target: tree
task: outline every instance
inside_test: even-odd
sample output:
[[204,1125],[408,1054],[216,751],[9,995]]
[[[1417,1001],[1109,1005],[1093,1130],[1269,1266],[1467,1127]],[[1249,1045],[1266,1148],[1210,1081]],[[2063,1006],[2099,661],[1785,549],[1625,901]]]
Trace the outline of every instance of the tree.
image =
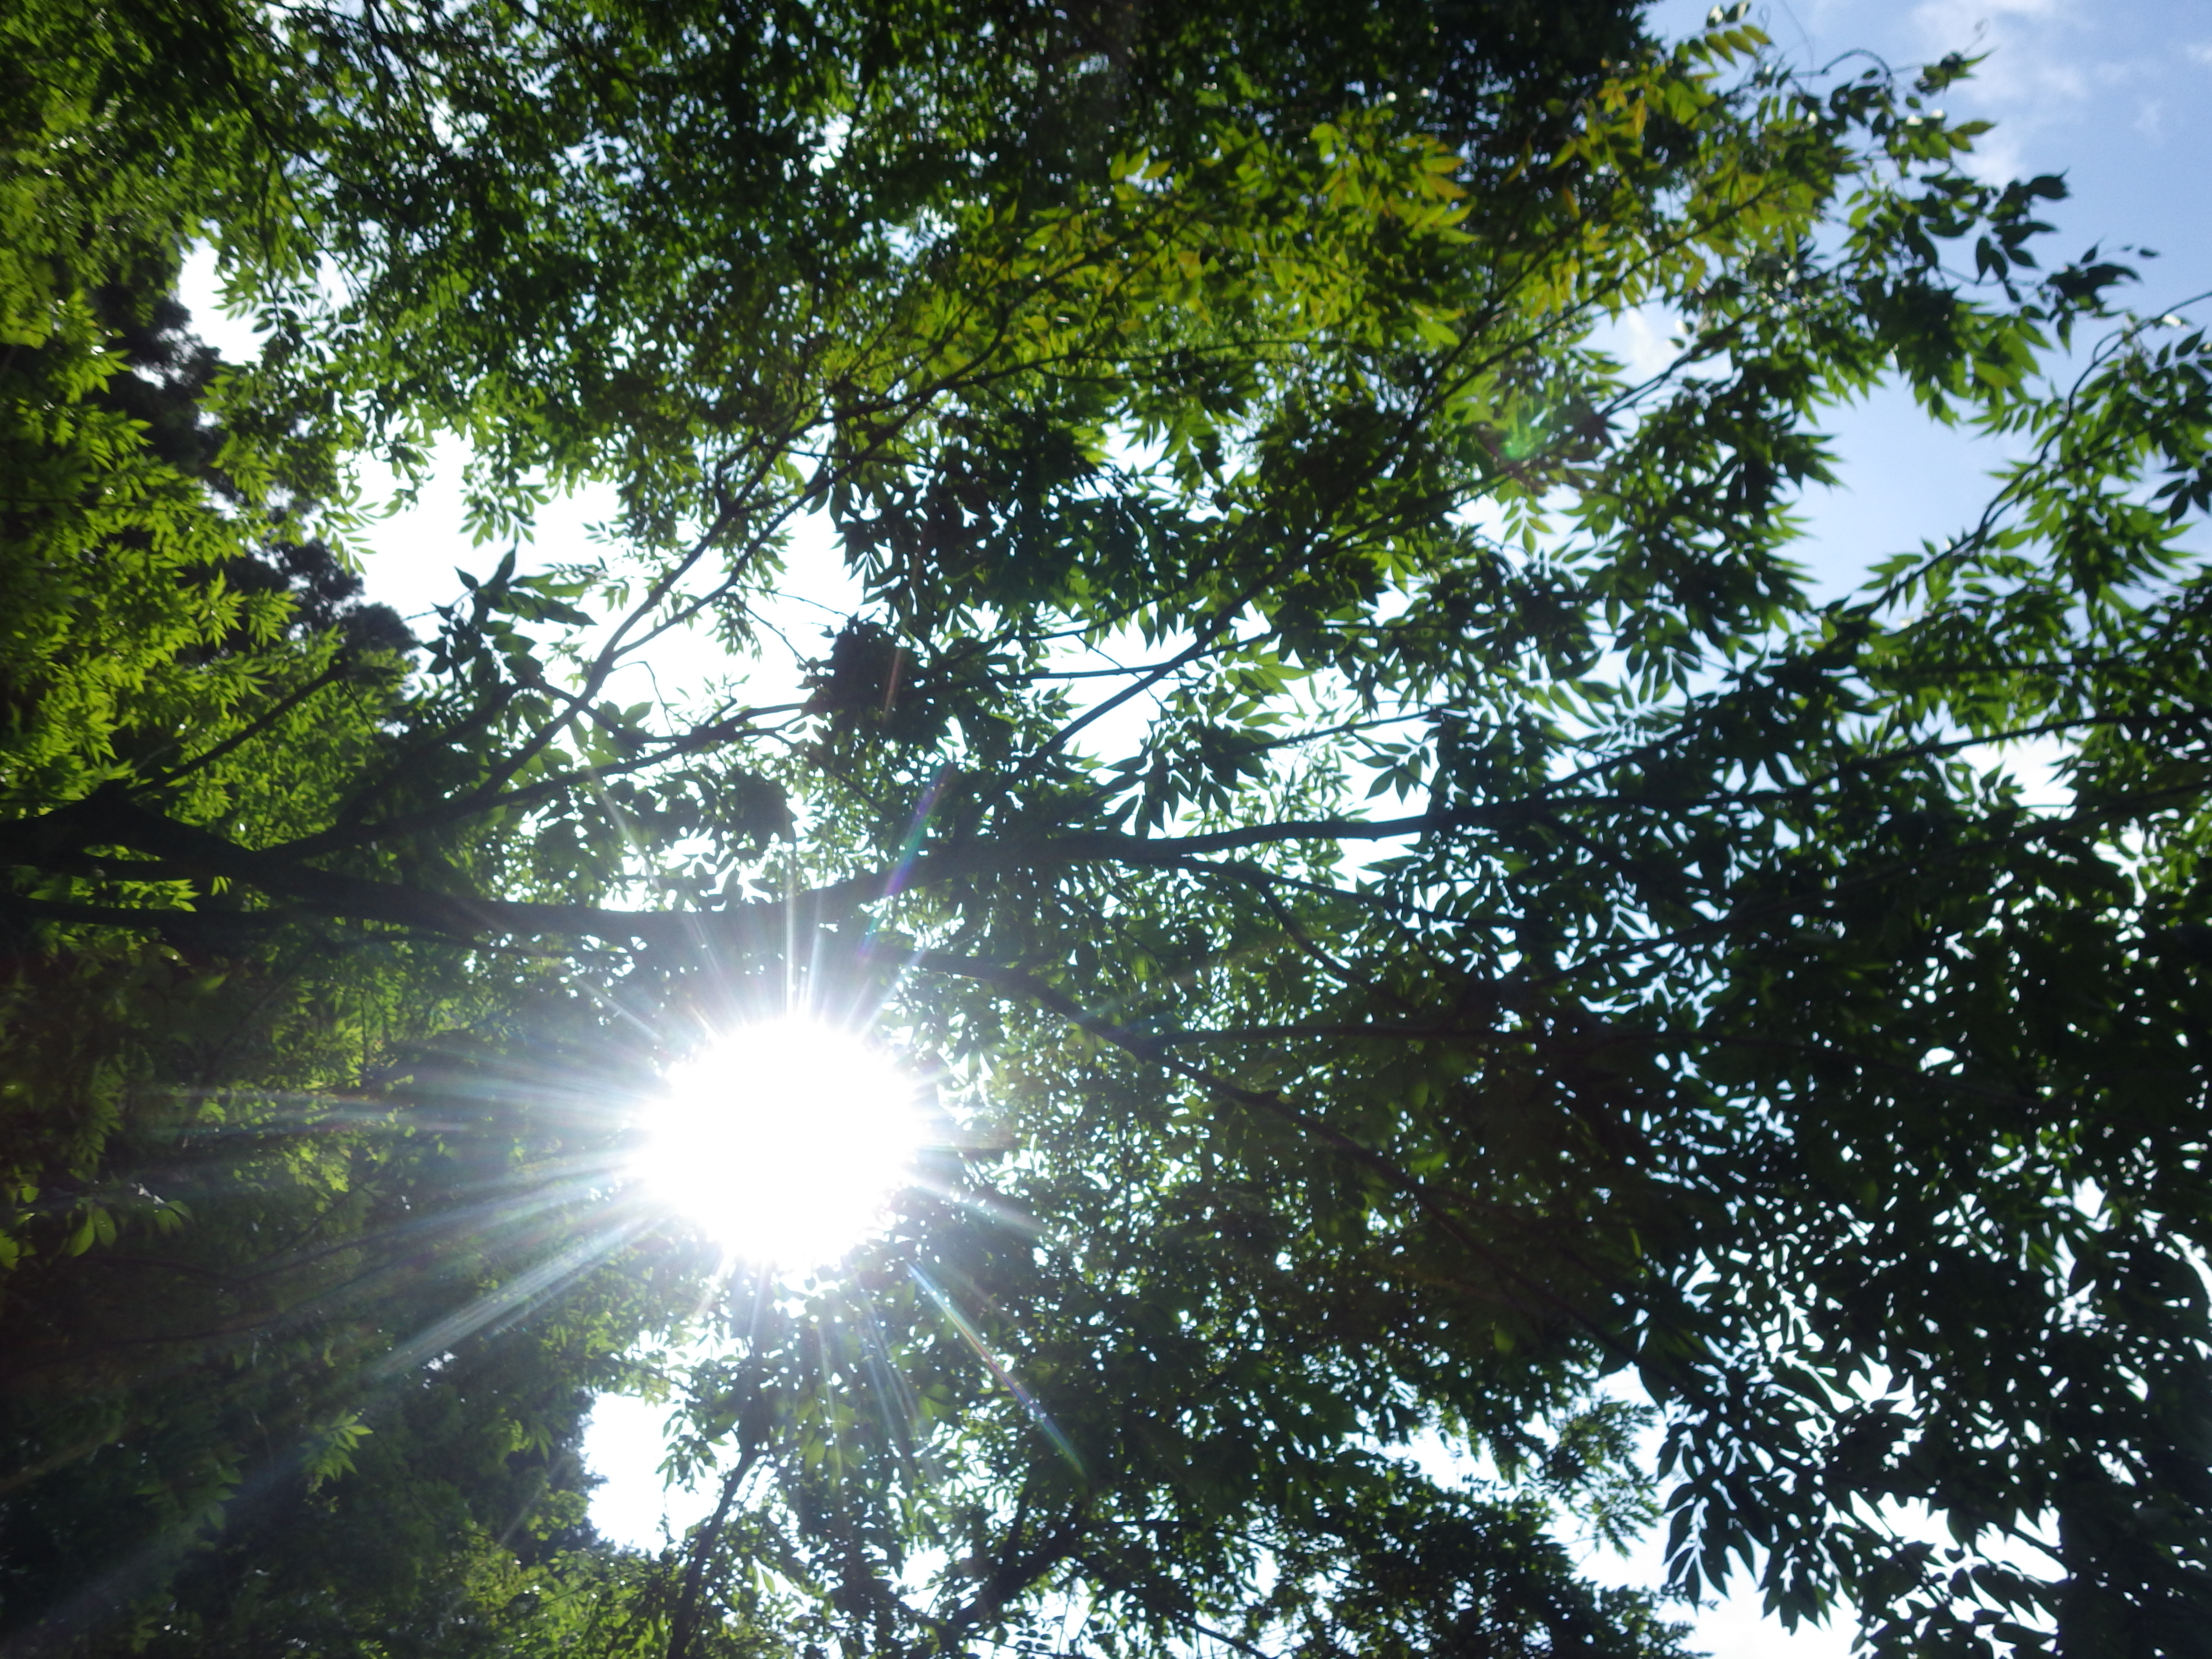
[[[722,1508],[659,1569],[575,1551],[541,1625],[519,1594],[453,1639],[963,1652],[1063,1606],[1108,1655],[1210,1640],[1251,1653],[1673,1651],[1650,1599],[1592,1591],[1543,1529],[1554,1509],[1632,1532],[1654,1512],[1609,1376],[1632,1372],[1666,1414],[1661,1489],[1678,1586],[1752,1571],[1786,1620],[1851,1606],[1881,1652],[2202,1651],[2207,1534],[2203,577],[2184,540],[2212,499],[2203,339],[2114,308],[2127,269],[2098,254],[2038,276],[2036,207],[2059,183],[1979,184],[1932,99],[1966,64],[1830,82],[1791,73],[1738,16],[1662,50],[1619,9],[1218,8],[1190,22],[1114,9],[571,6],[222,15],[202,38],[207,119],[138,109],[155,36],[127,12],[70,57],[70,8],[33,13],[58,93],[24,118],[9,213],[118,269],[209,233],[274,333],[262,362],[211,385],[231,509],[94,406],[112,376],[85,273],[9,277],[9,335],[36,349],[11,478],[10,544],[84,635],[10,648],[9,902],[40,962],[127,978],[115,1006],[142,1020],[150,938],[201,951],[362,1063],[301,1057],[296,1089],[375,1082],[405,1112],[451,1070],[452,1032],[566,1031],[614,1093],[653,1059],[623,1044],[772,1003],[800,972],[932,1056],[961,1128],[889,1231],[801,1296],[726,1290],[727,1352],[692,1367],[675,1458],[725,1471]],[[623,507],[601,564],[478,579],[407,677],[215,580],[254,524],[331,496],[349,447],[411,465],[440,428],[471,440],[481,528],[512,538],[549,488],[605,477]],[[2011,450],[1986,514],[1816,604],[1790,559],[1796,492],[1830,475],[1821,412],[1886,377]],[[673,629],[709,630],[745,659],[795,524],[825,514],[869,597],[782,708],[732,684],[624,708],[609,684]],[[104,1194],[146,1159],[104,1107],[11,1109],[31,1262],[58,1328],[96,1328]],[[577,1400],[708,1270],[665,1242],[573,1278],[526,1364],[560,1445]],[[331,1368],[325,1428],[446,1312],[551,1285],[582,1219],[483,1256],[471,1297],[374,1279],[396,1310]],[[535,1085],[466,1123],[551,1184],[613,1144],[605,1122],[563,1141]],[[1600,349],[1599,324],[1643,306],[1680,319],[1674,361],[1640,380]],[[37,1060],[88,1102],[103,1023],[41,1010]],[[2070,805],[2035,808],[1986,744],[2058,741]],[[1443,1488],[1395,1454],[1424,1430],[1489,1460],[1494,1482]],[[444,1179],[407,1137],[368,1158],[409,1206]],[[282,1042],[192,1079],[276,1087]],[[245,1253],[193,1213],[162,1250]],[[196,1567],[141,1604],[220,1607]],[[1954,1547],[1899,1535],[1895,1505],[1933,1510]],[[343,1224],[371,1259],[397,1236],[371,1206]],[[452,1546],[511,1589],[529,1561]],[[157,178],[150,230],[112,209]]]

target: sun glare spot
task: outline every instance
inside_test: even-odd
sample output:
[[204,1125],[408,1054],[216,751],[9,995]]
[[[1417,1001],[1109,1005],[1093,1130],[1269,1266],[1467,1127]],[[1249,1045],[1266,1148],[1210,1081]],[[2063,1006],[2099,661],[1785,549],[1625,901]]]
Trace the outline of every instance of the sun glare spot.
[[696,1222],[734,1255],[755,1265],[807,1269],[835,1260],[872,1230],[891,1194],[908,1179],[922,1133],[915,1082],[853,1032],[810,1020],[793,1018],[760,1023],[732,1031],[670,1074],[666,1093],[647,1107],[636,1172],[661,1201]]

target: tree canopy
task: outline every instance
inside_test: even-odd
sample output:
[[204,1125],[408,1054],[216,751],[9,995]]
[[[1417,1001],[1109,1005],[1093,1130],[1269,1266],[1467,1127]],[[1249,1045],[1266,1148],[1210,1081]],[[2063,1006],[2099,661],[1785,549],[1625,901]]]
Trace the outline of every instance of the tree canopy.
[[[2185,321],[2125,310],[2125,255],[2042,264],[2056,178],[1987,183],[1938,98],[1970,66],[1793,68],[1735,9],[1669,45],[1625,4],[866,5],[598,0],[275,8],[33,0],[0,16],[0,1634],[26,1653],[1101,1655],[1316,1659],[1683,1651],[1664,1600],[1588,1583],[1563,1539],[1663,1530],[1677,1593],[1752,1580],[1785,1622],[1847,1611],[1882,1654],[2212,1651],[2212,1334],[2206,1291],[2212,588],[2192,538],[2212,502],[2212,357]],[[625,1176],[632,1105],[703,1036],[795,1005],[864,1019],[936,1092],[938,1142],[879,1233],[811,1277],[739,1273]],[[1824,421],[1885,384],[2002,453],[1980,516],[1866,557],[1840,596],[1802,565],[1805,493],[1837,476]],[[477,574],[421,636],[362,593],[362,459],[419,483],[441,434],[465,441]],[[592,1535],[574,1445],[594,1390],[666,1400],[672,1468],[718,1479],[715,1514],[655,1558]],[[827,534],[863,600],[780,686],[776,599],[799,538]],[[191,340],[176,275],[203,242],[268,344],[232,364]],[[619,501],[594,559],[544,569],[526,556],[535,510],[587,481]],[[674,639],[713,641],[727,672],[690,684],[637,678]],[[1674,331],[1656,363],[1618,349],[1632,313]],[[2056,803],[2015,776],[2021,744],[2055,757]]]

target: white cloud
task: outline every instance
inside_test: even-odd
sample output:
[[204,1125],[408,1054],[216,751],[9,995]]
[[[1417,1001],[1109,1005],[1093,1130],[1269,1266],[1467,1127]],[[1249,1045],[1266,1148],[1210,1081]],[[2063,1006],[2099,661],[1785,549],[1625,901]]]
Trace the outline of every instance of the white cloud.
[[718,1493],[712,1480],[672,1487],[659,1469],[665,1451],[665,1425],[672,1407],[620,1395],[601,1394],[596,1401],[583,1437],[582,1452],[586,1467],[604,1482],[590,1496],[592,1522],[602,1534],[626,1547],[651,1552],[710,1512]]
[[[2027,157],[2051,149],[2039,140],[2054,129],[2078,130],[2102,112],[2118,114],[2112,94],[2119,94],[2136,130],[2154,140],[2161,125],[2162,108],[2142,91],[2161,76],[2163,64],[2143,54],[2141,39],[2119,46],[2094,10],[2079,0],[1923,0],[1910,15],[1916,46],[1929,60],[1955,50],[1981,58],[1972,80],[1958,94],[1960,104],[2000,125],[1978,148],[1972,170],[1985,178],[2013,177],[2034,169]],[[2070,151],[2079,138],[2060,146]]]
[[1658,375],[1674,362],[1680,350],[1681,320],[1670,310],[1655,303],[1637,307],[1600,325],[1592,333],[1589,343],[1620,360],[1631,384]]
[[2027,114],[2053,100],[2076,105],[2089,98],[2095,82],[2108,82],[2107,65],[2083,59],[2078,38],[2085,27],[2075,5],[2057,0],[1923,0],[1911,15],[1919,43],[1931,59],[1954,50],[1984,57],[1972,83],[1984,101]]

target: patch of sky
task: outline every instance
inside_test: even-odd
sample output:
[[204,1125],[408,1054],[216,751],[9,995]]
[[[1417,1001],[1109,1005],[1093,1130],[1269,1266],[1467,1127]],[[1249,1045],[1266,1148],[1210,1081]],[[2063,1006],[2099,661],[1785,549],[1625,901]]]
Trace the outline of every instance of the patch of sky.
[[[1857,1620],[1840,1613],[1822,1625],[1806,1624],[1790,1632],[1765,1614],[1756,1587],[1740,1567],[1723,1594],[1691,1605],[1676,1602],[1664,1607],[1663,1617],[1691,1626],[1690,1650],[1718,1659],[1847,1659],[1858,1633]],[[1592,1583],[1608,1588],[1653,1589],[1667,1582],[1665,1524],[1652,1527],[1624,1548],[1605,1542],[1584,1517],[1555,1509],[1551,1533],[1576,1561],[1579,1571]],[[1499,1472],[1485,1451],[1468,1451],[1432,1428],[1418,1434],[1400,1449],[1400,1455],[1439,1486],[1495,1486]],[[1622,1371],[1601,1381],[1597,1397],[1650,1409],[1650,1399],[1631,1373]],[[1663,1419],[1655,1408],[1651,1420],[1637,1436],[1636,1460],[1647,1474],[1655,1468],[1665,1431]],[[1910,1535],[1923,1536],[1928,1529],[1921,1526]]]
[[[2142,305],[2155,311],[2212,285],[2212,225],[2197,158],[2212,147],[2212,15],[2198,0],[2148,0],[2124,8],[2063,0],[1759,0],[1751,16],[1799,66],[1815,70],[1860,52],[1903,70],[1956,52],[1982,59],[1973,75],[1942,94],[1954,118],[1990,119],[1997,125],[1977,142],[1972,168],[1991,181],[2055,172],[2067,177],[2073,196],[2043,214],[2058,227],[2053,246],[2072,255],[2088,246],[2150,246],[2164,256],[2146,266]],[[1703,27],[1707,0],[1658,0],[1647,15],[1648,25],[1662,38],[1678,39]]]
[[592,1524],[601,1534],[621,1546],[655,1553],[710,1516],[718,1496],[717,1483],[711,1476],[681,1482],[663,1472],[667,1429],[673,1408],[670,1404],[609,1393],[597,1397],[583,1438],[582,1453],[586,1469],[599,1481],[589,1498]]
[[849,116],[841,113],[823,123],[812,139],[807,165],[817,174],[830,172],[841,159],[850,135],[851,124]]

